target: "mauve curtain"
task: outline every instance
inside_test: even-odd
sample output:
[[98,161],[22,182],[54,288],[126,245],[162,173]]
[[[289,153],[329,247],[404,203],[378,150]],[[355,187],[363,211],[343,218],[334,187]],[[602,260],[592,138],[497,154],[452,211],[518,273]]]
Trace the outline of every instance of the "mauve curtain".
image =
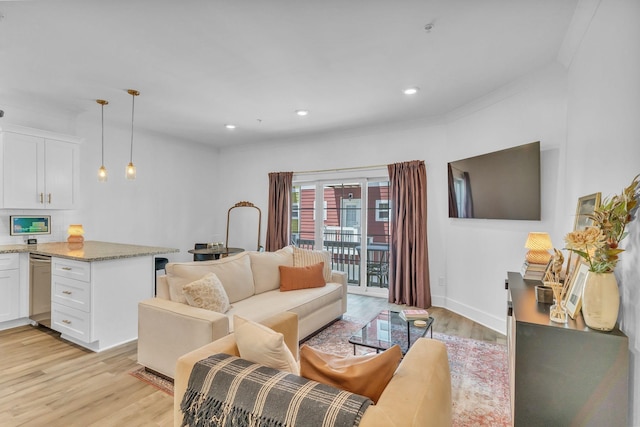
[[470,181],[470,177],[468,172],[463,172],[463,176],[465,192],[464,203],[465,218],[474,218],[474,213],[472,196],[471,189]]
[[428,309],[431,305],[428,258],[427,237],[427,206],[426,195],[427,187],[425,161],[411,161],[388,165],[388,169],[390,181],[390,194],[392,213],[390,227],[390,235],[391,239],[389,269],[389,303],[404,304]]
[[459,216],[457,205],[456,195],[453,175],[452,168],[451,164],[448,164],[448,191],[449,199],[448,197],[449,213],[449,218],[458,218]]
[[268,216],[265,251],[275,251],[288,245],[289,235],[288,224],[289,226],[289,219],[290,197],[292,189],[292,182],[293,172],[273,172],[269,174],[269,189]]

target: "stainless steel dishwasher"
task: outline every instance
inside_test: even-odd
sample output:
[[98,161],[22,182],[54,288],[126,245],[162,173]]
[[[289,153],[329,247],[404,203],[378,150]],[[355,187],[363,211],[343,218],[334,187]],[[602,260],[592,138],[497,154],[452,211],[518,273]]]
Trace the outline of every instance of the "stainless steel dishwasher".
[[51,328],[51,257],[37,254],[30,254],[30,265],[29,272],[30,292],[29,317],[35,324],[39,324]]

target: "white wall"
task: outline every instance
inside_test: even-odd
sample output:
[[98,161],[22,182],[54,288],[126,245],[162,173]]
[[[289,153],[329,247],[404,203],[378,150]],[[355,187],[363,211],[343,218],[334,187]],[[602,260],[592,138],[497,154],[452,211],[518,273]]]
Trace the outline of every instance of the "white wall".
[[[562,183],[559,179],[560,162],[563,157],[566,135],[566,73],[558,64],[551,65],[532,74],[450,114],[447,121],[447,160],[454,160],[536,141],[541,141],[541,185],[542,203],[541,221],[480,220],[476,219],[448,219],[444,220],[446,240],[447,307],[501,332],[506,333],[506,293],[504,289],[504,281],[507,271],[520,271],[526,251],[524,245],[528,232],[535,231],[550,232],[555,247],[562,248],[561,236],[555,233],[556,204]],[[444,210],[439,214],[447,215]]]
[[219,241],[218,231],[214,226],[220,213],[218,202],[218,152],[208,146],[182,141],[176,141],[164,136],[135,130],[133,161],[137,169],[137,178],[133,181],[125,180],[125,167],[129,161],[130,129],[116,129],[105,126],[105,165],[108,171],[108,182],[102,183],[97,182],[97,170],[101,163],[100,140],[100,112],[83,114],[78,119],[77,135],[86,139],[80,155],[81,205],[79,211],[85,230],[85,239],[176,248],[181,249],[180,253],[166,255],[172,261],[183,261],[192,260],[192,255],[186,252],[197,242]]
[[[633,0],[601,1],[596,13],[568,70],[568,128],[566,174],[567,181],[564,211],[571,212],[578,197],[598,191],[602,192],[603,197],[619,193],[640,170],[640,49],[638,45],[640,38],[640,2]],[[632,396],[629,425],[640,426],[640,221],[636,219],[629,228],[629,236],[621,245],[626,248],[616,269],[621,295],[620,327],[629,338],[631,363],[630,392]],[[570,220],[566,218],[563,225],[566,230],[570,227]]]

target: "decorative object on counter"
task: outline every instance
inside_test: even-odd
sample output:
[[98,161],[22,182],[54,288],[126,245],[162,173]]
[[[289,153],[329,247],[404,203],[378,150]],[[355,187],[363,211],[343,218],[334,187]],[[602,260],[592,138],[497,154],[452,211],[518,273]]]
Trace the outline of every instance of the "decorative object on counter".
[[588,215],[589,219],[593,221],[593,225],[587,227],[583,230],[576,230],[567,234],[565,240],[568,249],[583,258],[588,266],[588,271],[582,292],[582,310],[586,325],[593,329],[608,331],[613,329],[617,320],[620,303],[618,285],[614,273],[620,255],[624,250],[619,248],[619,243],[627,236],[626,225],[635,219],[640,198],[640,188],[639,175],[637,175],[621,194],[605,199],[601,205],[595,208],[592,214]]
[[427,326],[427,322],[423,320],[415,320],[414,322],[414,326],[419,327],[425,327]]
[[10,227],[10,235],[13,236],[36,235],[51,234],[51,215],[10,215],[9,219]]
[[133,163],[132,159],[133,155],[133,141],[134,117],[135,97],[140,95],[139,91],[132,89],[126,90],[132,97],[132,109],[131,132],[130,157],[130,161],[126,168],[126,178],[129,180],[136,180],[136,168]]
[[570,317],[574,319],[580,311],[582,300],[582,293],[587,276],[588,270],[588,265],[580,261],[578,265],[575,269],[574,273],[567,282],[567,291],[565,295],[564,305]]
[[563,282],[562,277],[562,270],[564,261],[564,257],[561,251],[554,248],[554,253],[546,271],[545,270],[544,281]]
[[522,271],[523,278],[526,280],[543,281],[545,273],[549,267],[549,264],[541,264],[529,263],[526,259],[523,264]]
[[101,127],[102,131],[101,136],[101,165],[98,171],[98,182],[107,182],[107,170],[104,164],[104,105],[108,105],[108,101],[100,99],[96,100],[96,102],[101,105]]
[[71,224],[68,228],[68,232],[69,236],[68,237],[67,242],[76,244],[85,242],[83,237],[84,233],[83,226],[80,224]]
[[586,228],[593,225],[592,213],[600,206],[601,196],[601,192],[592,194],[588,195],[579,198],[576,210],[576,215],[574,225],[574,231],[587,229]]
[[545,271],[544,282],[545,286],[551,288],[553,295],[553,300],[554,304],[550,307],[550,320],[557,323],[567,323],[567,314],[563,303],[563,299],[566,288],[561,279],[562,269],[564,261],[564,257],[560,251],[554,248],[554,254],[546,273]]
[[529,249],[526,255],[526,259],[529,264],[542,264],[546,266],[551,258],[551,254],[547,251],[553,247],[549,234],[544,232],[530,232],[525,243],[525,248]]
[[567,313],[562,303],[562,299],[563,291],[564,287],[562,283],[558,282],[544,282],[552,289],[553,293],[554,304],[550,308],[550,320],[557,323],[567,323]]
[[536,302],[546,304],[553,304],[554,300],[553,290],[550,286],[542,285],[536,285],[535,290]]
[[427,310],[423,309],[405,309],[400,311],[400,317],[405,321],[420,320],[424,320],[429,318],[430,316]]

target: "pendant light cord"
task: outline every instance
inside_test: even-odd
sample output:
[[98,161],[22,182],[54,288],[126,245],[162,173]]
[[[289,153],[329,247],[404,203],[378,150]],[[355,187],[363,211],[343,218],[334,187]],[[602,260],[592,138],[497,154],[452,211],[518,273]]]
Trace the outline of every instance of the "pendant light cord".
[[102,157],[101,165],[104,166],[104,104],[101,104],[101,119],[102,125],[101,134],[102,132],[101,139],[101,159]]
[[133,144],[133,136],[134,122],[134,118],[135,98],[135,94],[132,94],[132,111],[131,130],[131,136],[130,155],[130,161],[132,164]]

